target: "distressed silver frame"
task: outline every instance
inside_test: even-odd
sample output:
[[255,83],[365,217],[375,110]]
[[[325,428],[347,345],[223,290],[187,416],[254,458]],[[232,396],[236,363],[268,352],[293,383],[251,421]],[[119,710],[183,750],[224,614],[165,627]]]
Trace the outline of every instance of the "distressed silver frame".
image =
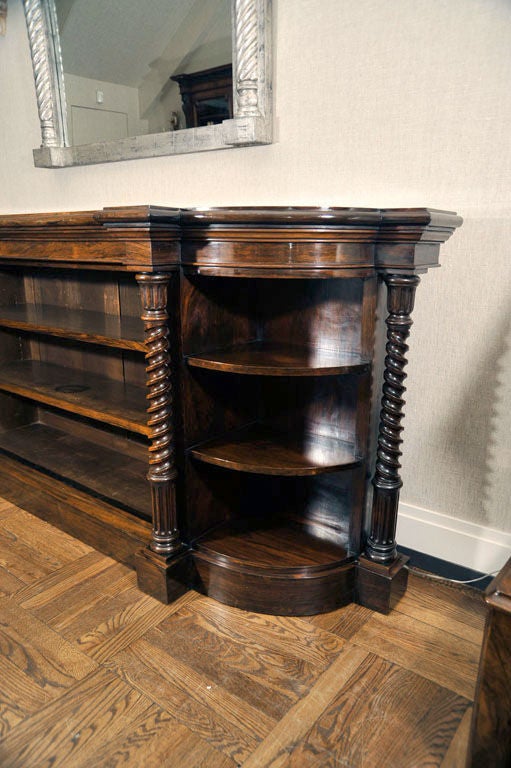
[[233,38],[233,118],[216,125],[133,137],[78,146],[68,146],[66,115],[66,103],[61,51],[54,0],[23,0],[29,39],[42,137],[41,147],[33,150],[36,167],[56,168],[170,155],[272,143],[271,0],[232,0]]

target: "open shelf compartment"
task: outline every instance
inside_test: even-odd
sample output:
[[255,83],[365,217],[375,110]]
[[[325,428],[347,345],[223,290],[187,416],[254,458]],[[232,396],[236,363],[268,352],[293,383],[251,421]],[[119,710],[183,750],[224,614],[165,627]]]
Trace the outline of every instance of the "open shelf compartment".
[[18,267],[8,266],[0,268],[0,328],[13,329],[29,334],[49,336],[124,350],[144,352],[144,329],[140,314],[141,308],[138,287],[132,276],[104,270],[82,272],[72,268],[57,268],[53,266],[43,268],[35,267],[23,270]]
[[223,525],[194,542],[192,548],[195,565],[202,587],[209,596],[240,608],[282,615],[306,615],[317,612],[318,600],[323,610],[331,610],[352,600],[354,584],[354,557],[341,545],[322,540],[316,536],[303,524],[286,520],[263,521],[256,519],[245,519]]
[[19,427],[10,429],[0,433],[0,452],[81,490],[85,490],[99,498],[122,508],[146,519],[151,519],[150,495],[146,479],[147,463],[130,455],[42,423],[32,423]]
[[145,405],[145,392],[141,387],[116,381],[100,375],[35,360],[22,360],[12,362],[0,368],[0,391],[11,393],[57,409],[100,421],[122,429],[126,429],[142,435],[149,435],[149,429],[146,422]]
[[315,535],[306,524],[282,519],[270,521],[252,518],[230,522],[217,528],[201,537],[193,543],[193,550],[201,553],[206,557],[238,565],[253,571],[263,570],[267,573],[294,573],[298,574],[336,566],[351,559],[347,550],[340,544],[326,541]]
[[0,327],[53,336],[88,343],[135,351],[144,351],[143,325],[139,317],[111,315],[94,311],[70,309],[49,305],[16,304],[12,306],[0,306]]

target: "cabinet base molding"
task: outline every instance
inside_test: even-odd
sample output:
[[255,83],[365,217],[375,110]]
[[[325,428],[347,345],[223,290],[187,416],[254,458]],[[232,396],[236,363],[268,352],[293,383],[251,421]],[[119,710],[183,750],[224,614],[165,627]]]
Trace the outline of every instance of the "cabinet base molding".
[[177,555],[165,556],[159,555],[146,547],[137,551],[135,557],[135,566],[137,574],[137,581],[139,589],[166,604],[171,603],[187,591],[193,583],[193,576],[192,563],[188,551],[184,550]]
[[132,515],[52,477],[36,470],[6,456],[0,456],[0,485],[2,497],[107,555],[133,567],[136,551],[146,543],[150,535],[151,527],[150,523],[136,518]]
[[289,616],[303,616],[332,611],[353,601],[355,568],[353,563],[341,564],[334,568],[304,569],[299,573],[285,575],[268,569],[266,573],[240,565],[222,563],[220,560],[214,561],[202,553],[194,553],[194,560],[199,578],[198,590],[222,603],[245,610],[274,615]]
[[407,556],[398,554],[397,558],[391,563],[387,565],[376,563],[363,556],[360,557],[357,566],[357,578],[356,601],[360,604],[370,609],[387,615],[406,591],[408,576],[408,569],[404,567],[409,560]]

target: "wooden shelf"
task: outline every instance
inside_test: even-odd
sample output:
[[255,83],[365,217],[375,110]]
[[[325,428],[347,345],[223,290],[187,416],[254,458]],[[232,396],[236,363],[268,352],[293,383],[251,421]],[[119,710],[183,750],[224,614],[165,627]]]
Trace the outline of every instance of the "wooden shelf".
[[145,477],[147,469],[146,463],[125,454],[85,440],[51,427],[36,423],[0,433],[0,451],[6,455],[20,459],[27,464],[75,487],[92,493],[102,499],[149,519],[151,518],[151,509],[149,488]]
[[21,305],[0,307],[0,327],[10,328],[55,336],[83,342],[129,350],[144,351],[143,325],[139,317],[123,317],[85,310],[71,310],[49,305]]
[[288,520],[275,523],[255,519],[238,521],[223,525],[194,542],[193,549],[211,558],[226,561],[243,566],[248,569],[292,573],[308,572],[345,563],[350,558],[345,548],[314,536],[298,523],[292,523]]
[[195,566],[208,595],[225,603],[242,609],[280,615],[308,615],[318,612],[318,602],[322,611],[331,611],[353,599],[354,581],[354,556],[341,546],[320,539],[308,532],[304,526],[288,521],[268,521],[252,519],[225,524],[195,541],[192,546]]
[[188,365],[214,370],[244,374],[275,376],[305,376],[334,375],[346,373],[363,373],[369,369],[371,363],[357,355],[312,347],[290,345],[261,341],[258,341],[243,345],[187,357]]
[[0,370],[0,390],[12,393],[58,409],[96,420],[143,435],[149,435],[145,411],[145,390],[132,385],[126,385],[99,375],[32,360],[12,362]]
[[263,425],[255,424],[223,437],[206,442],[191,449],[191,454],[199,460],[233,470],[270,475],[305,476],[337,471],[359,465],[362,460],[356,453],[353,445],[333,438],[307,433],[297,436],[275,431]]

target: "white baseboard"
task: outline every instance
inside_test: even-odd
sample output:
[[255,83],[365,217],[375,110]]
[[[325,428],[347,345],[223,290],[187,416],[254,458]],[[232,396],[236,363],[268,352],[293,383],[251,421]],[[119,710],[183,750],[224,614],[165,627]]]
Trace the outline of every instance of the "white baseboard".
[[398,545],[484,573],[493,573],[499,571],[511,555],[511,534],[475,524],[422,508],[400,503],[399,508],[397,535]]

